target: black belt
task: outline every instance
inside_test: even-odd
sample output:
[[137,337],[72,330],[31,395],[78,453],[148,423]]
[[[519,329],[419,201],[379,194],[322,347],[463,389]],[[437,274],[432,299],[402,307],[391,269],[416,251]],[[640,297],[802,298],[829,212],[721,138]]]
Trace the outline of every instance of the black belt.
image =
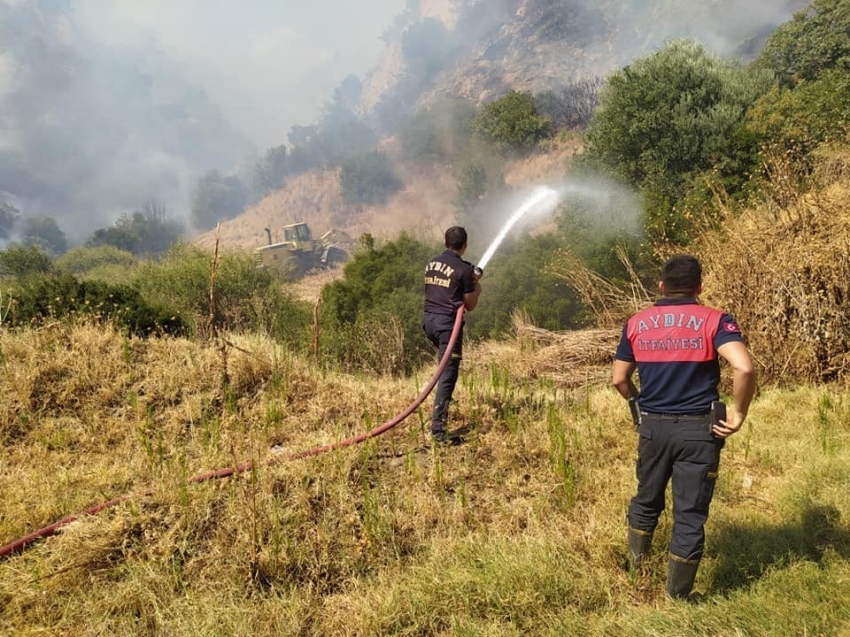
[[640,415],[662,419],[680,420],[695,419],[704,419],[711,413],[708,411],[697,413],[678,414],[670,413],[662,413],[642,411]]

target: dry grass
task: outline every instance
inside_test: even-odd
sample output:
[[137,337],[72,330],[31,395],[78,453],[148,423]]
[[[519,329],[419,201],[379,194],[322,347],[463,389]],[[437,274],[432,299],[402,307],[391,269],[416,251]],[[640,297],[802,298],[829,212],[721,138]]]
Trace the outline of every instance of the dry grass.
[[620,328],[607,328],[553,332],[536,327],[527,317],[517,312],[512,318],[513,326],[511,337],[503,341],[493,341],[480,344],[476,350],[478,359],[488,365],[497,365],[509,371],[511,378],[518,382],[538,379],[551,381],[558,386],[572,389],[599,385],[607,381],[615,350],[620,337]]
[[[282,240],[280,228],[287,224],[302,221],[309,223],[315,237],[332,228],[343,230],[355,238],[367,232],[379,238],[394,238],[404,230],[422,240],[439,240],[443,231],[453,223],[454,209],[452,202],[456,188],[455,180],[448,168],[436,166],[425,169],[398,164],[396,168],[405,186],[384,205],[352,206],[345,204],[341,196],[338,170],[324,171],[316,170],[294,177],[280,190],[274,192],[235,218],[221,222],[221,245],[226,249],[252,249],[265,244],[267,240],[264,228],[270,228],[275,241]],[[215,231],[211,230],[194,237],[193,242],[200,247],[211,248],[215,242]]]
[[772,382],[819,382],[845,379],[850,369],[850,313],[847,308],[850,295],[850,194],[850,164],[845,146],[838,149],[822,149],[818,175],[819,186],[803,196],[781,186],[788,182],[780,167],[773,180],[777,184],[777,197],[739,216],[729,215],[722,231],[705,234],[699,249],[706,268],[706,300],[732,313],[743,327],[758,363],[761,379]]
[[[635,442],[624,405],[609,388],[569,379],[569,371],[608,374],[611,333],[547,334],[518,319],[513,340],[469,348],[451,417],[467,440],[458,448],[431,450],[419,415],[377,440],[312,459],[266,464],[280,453],[325,444],[371,428],[400,411],[424,383],[426,374],[407,380],[356,378],[323,371],[260,337],[230,335],[226,369],[230,384],[222,385],[225,360],[218,349],[179,339],[128,340],[107,328],[58,326],[38,332],[1,333],[0,424],[0,538],[7,542],[67,514],[124,492],[137,494],[129,502],[77,522],[0,565],[0,634],[155,635],[385,635],[670,634],[674,626],[687,626],[689,634],[830,634],[848,620],[839,609],[850,607],[848,554],[850,403],[838,388],[764,392],[752,409],[748,429],[728,442],[709,535],[708,555],[697,585],[713,602],[692,609],[663,600],[663,534],[669,531],[669,516],[663,517],[651,577],[635,584],[620,567],[624,556],[622,515],[632,491]],[[190,475],[255,459],[257,468],[230,479],[187,485]]]

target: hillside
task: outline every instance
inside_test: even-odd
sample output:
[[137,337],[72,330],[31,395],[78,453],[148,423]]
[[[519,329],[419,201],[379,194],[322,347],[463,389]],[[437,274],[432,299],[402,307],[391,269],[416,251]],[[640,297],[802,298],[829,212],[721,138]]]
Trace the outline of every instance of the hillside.
[[[455,208],[453,202],[457,189],[456,178],[450,166],[432,165],[424,167],[399,163],[395,166],[404,181],[403,189],[383,205],[351,206],[345,204],[340,196],[339,172],[334,170],[315,170],[293,178],[281,189],[269,195],[237,217],[221,222],[219,243],[223,249],[252,249],[266,242],[265,228],[271,228],[274,241],[279,239],[276,228],[298,221],[310,223],[315,236],[331,228],[339,228],[355,238],[367,232],[378,238],[389,239],[404,231],[424,240],[440,242],[445,229],[455,222]],[[556,181],[560,178],[571,157],[579,147],[576,139],[567,139],[552,144],[547,152],[507,161],[505,165],[505,183],[517,190],[530,183]],[[201,247],[210,248],[214,246],[216,233],[215,229],[199,235],[192,241]]]
[[[382,137],[377,146],[389,154],[404,187],[383,206],[347,206],[341,201],[338,170],[317,169],[287,179],[282,188],[246,209],[240,216],[221,223],[222,246],[253,248],[265,242],[265,227],[273,229],[295,221],[308,221],[319,234],[334,226],[356,237],[367,231],[378,237],[392,237],[405,230],[425,239],[440,240],[441,230],[454,222],[454,201],[460,165],[441,163],[423,167],[401,159],[395,128],[418,109],[446,96],[460,97],[478,106],[513,89],[535,93],[563,89],[575,82],[606,74],[675,37],[698,37],[719,54],[751,57],[760,47],[770,30],[806,4],[801,0],[772,0],[760,3],[757,10],[741,0],[717,0],[704,6],[677,0],[646,2],[642,7],[610,2],[592,4],[559,0],[501,0],[494,2],[475,0],[424,0],[409,5],[385,34],[386,49],[370,74],[365,78],[355,109]],[[515,190],[538,180],[558,179],[565,166],[564,145],[557,144],[526,161],[508,161],[504,169],[506,183]],[[195,243],[208,248],[214,244],[214,231],[195,237]],[[409,39],[424,27],[423,41],[414,48]],[[541,169],[527,174],[521,164],[541,164]],[[434,31],[431,21],[437,21],[445,31]],[[738,16],[730,26],[726,15]]]
[[[603,76],[672,39],[694,38],[704,42],[719,54],[750,57],[760,49],[768,33],[809,4],[804,0],[771,0],[755,4],[742,0],[719,0],[697,4],[683,0],[666,0],[637,3],[548,0],[462,0],[455,2],[422,0],[419,11],[408,12],[407,21],[399,23],[380,63],[365,83],[363,108],[367,113],[391,96],[414,103],[440,95],[458,95],[478,104],[495,98],[512,89],[536,92],[557,89],[592,75]],[[429,78],[416,77],[416,70],[404,59],[402,41],[406,29],[429,18],[440,19],[451,32],[451,54],[439,56],[440,68]],[[410,81],[422,94],[402,96],[398,93],[410,91]]]

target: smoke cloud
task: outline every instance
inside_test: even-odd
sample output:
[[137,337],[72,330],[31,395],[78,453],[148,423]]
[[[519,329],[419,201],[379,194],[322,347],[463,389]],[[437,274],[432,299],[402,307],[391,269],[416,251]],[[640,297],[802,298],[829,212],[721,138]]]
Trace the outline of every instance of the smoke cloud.
[[310,3],[243,3],[230,0],[213,3],[196,0],[105,3],[100,0],[0,0],[0,200],[13,204],[26,217],[44,214],[53,216],[72,241],[83,241],[93,229],[112,224],[119,214],[138,210],[148,198],[164,202],[173,217],[185,220],[191,191],[200,175],[214,167],[229,173],[251,156],[285,140],[286,131],[294,124],[316,120],[322,103],[346,74],[366,72],[379,53],[381,29],[399,9],[403,0],[352,2],[345,0],[315,0]]
[[[705,4],[684,0],[638,0],[600,3],[589,0],[313,0],[309,2],[170,0],[107,3],[102,0],[0,0],[0,201],[14,205],[24,216],[51,215],[74,243],[82,241],[95,229],[113,224],[118,215],[139,209],[146,200],[160,200],[175,219],[186,222],[191,193],[200,175],[214,168],[226,173],[246,171],[267,148],[285,143],[291,126],[319,122],[323,107],[346,77],[353,74],[366,79],[388,42],[405,44],[427,77],[402,80],[396,90],[385,75],[374,73],[363,94],[383,96],[382,111],[359,107],[380,130],[394,131],[387,121],[401,122],[430,88],[480,102],[510,88],[541,90],[563,86],[590,74],[604,75],[673,37],[693,37],[718,54],[753,53],[770,30],[807,4],[801,0],[714,0]],[[420,29],[443,37],[438,48],[405,36],[411,26],[430,17],[442,19],[447,29]],[[434,66],[421,57],[438,56]]]

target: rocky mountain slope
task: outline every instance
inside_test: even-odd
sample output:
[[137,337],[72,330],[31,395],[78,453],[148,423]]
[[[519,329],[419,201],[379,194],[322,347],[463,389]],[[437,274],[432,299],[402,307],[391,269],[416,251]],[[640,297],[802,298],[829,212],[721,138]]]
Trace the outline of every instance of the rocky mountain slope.
[[[692,38],[704,42],[709,49],[721,55],[753,56],[772,29],[809,4],[804,0],[715,0],[699,3],[683,0],[602,1],[570,0],[421,0],[417,9],[411,8],[387,33],[388,47],[365,87],[363,110],[373,110],[389,99],[418,99],[411,94],[422,88],[420,99],[436,94],[458,95],[478,103],[492,99],[511,89],[540,91],[564,86],[593,74],[602,76],[673,38]],[[445,26],[447,47],[429,52],[437,67],[430,76],[422,78],[411,58],[411,34],[427,20],[438,20]]]
[[[746,59],[758,51],[770,31],[808,3],[803,0],[711,0],[700,4],[685,0],[644,0],[591,2],[587,0],[412,0],[385,33],[386,49],[370,76],[364,80],[358,111],[384,137],[381,146],[392,158],[405,187],[384,205],[352,207],[342,203],[337,170],[318,170],[289,179],[284,187],[220,226],[223,247],[253,248],[266,242],[264,228],[274,229],[295,221],[308,221],[317,235],[334,226],[356,236],[366,231],[380,237],[393,237],[403,230],[426,239],[437,239],[444,228],[454,222],[455,166],[437,165],[426,168],[407,165],[398,157],[394,135],[397,126],[419,107],[443,95],[458,96],[480,105],[513,89],[537,92],[560,89],[583,79],[604,76],[672,38],[686,37],[702,41],[709,50]],[[547,156],[509,162],[505,170],[506,183],[514,188],[561,172],[575,148],[555,145]],[[209,231],[195,240],[201,245],[213,246],[216,234]],[[529,170],[529,162],[538,162],[538,170]]]

